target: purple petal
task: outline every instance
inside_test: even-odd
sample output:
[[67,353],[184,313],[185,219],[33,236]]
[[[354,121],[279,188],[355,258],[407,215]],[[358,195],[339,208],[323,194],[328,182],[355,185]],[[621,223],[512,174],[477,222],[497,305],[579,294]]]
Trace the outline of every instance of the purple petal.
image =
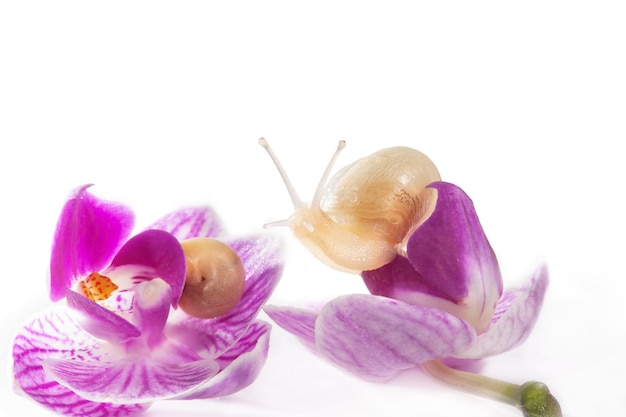
[[400,370],[410,368],[422,362],[452,355],[465,349],[475,342],[476,336],[472,326],[455,316],[441,310],[419,307],[384,297],[358,294],[339,297],[326,304],[319,315],[316,325],[316,338],[318,351],[339,366],[365,379],[384,380],[393,376]]
[[123,405],[99,402],[92,402],[85,399],[51,379],[41,366],[46,359],[101,360],[98,350],[100,342],[82,330],[78,324],[64,311],[58,308],[32,320],[20,329],[13,343],[13,370],[16,385],[26,394],[44,406],[56,412],[69,417],[83,417],[87,416],[114,417],[132,416],[141,412],[148,408],[150,404],[131,404]]
[[172,234],[180,241],[192,238],[199,237],[215,238],[224,235],[224,230],[221,221],[215,211],[209,207],[187,207],[175,211],[158,220],[147,229],[163,230]]
[[479,333],[486,329],[502,292],[502,281],[497,260],[480,224],[471,200],[460,188],[452,184],[441,182],[437,182],[428,186],[436,189],[438,193],[436,207],[432,214],[413,234],[407,243],[407,257],[424,282],[431,290],[430,294],[468,307],[462,312],[454,312],[473,325]]
[[111,268],[115,268],[130,265],[139,265],[145,268],[144,276],[135,276],[136,283],[155,278],[160,278],[170,285],[172,294],[171,304],[176,308],[184,286],[186,265],[184,253],[177,239],[169,233],[159,230],[145,230],[127,241],[111,262]]
[[246,330],[276,287],[283,270],[282,247],[277,241],[267,236],[255,236],[228,242],[230,247],[237,252],[243,263],[247,278],[243,296],[237,305],[228,313],[214,319],[207,320],[190,317],[178,310],[171,314],[166,331],[169,337],[182,341],[195,350],[205,352],[211,357],[216,357],[233,345]]
[[69,290],[67,292],[67,303],[70,308],[79,313],[78,322],[85,331],[98,338],[114,343],[122,343],[141,335],[141,331],[132,324],[115,313],[105,308],[84,296]]
[[119,248],[127,238],[132,230],[134,223],[134,215],[128,207],[120,204],[99,199],[86,191],[91,185],[85,185],[75,190],[63,207],[56,229],[53,244],[50,265],[50,297],[54,302],[65,297],[65,290],[71,288],[76,279],[87,275],[92,272],[99,271],[109,263]]
[[456,356],[460,358],[476,359],[494,355],[510,350],[524,342],[534,326],[539,315],[548,283],[548,274],[546,266],[542,266],[533,275],[527,285],[519,289],[506,291],[497,306],[492,324],[487,331],[479,336],[476,344],[469,349]]
[[181,399],[191,399],[221,397],[235,393],[248,386],[256,380],[266,360],[269,346],[270,325],[261,321],[254,321],[245,333],[232,348],[225,352],[217,359],[222,365],[222,370],[214,378],[179,398]]
[[134,305],[132,317],[146,339],[149,347],[161,340],[162,336],[162,332],[165,326],[170,310],[171,290],[169,285],[163,279],[157,278],[150,281],[143,282],[137,285],[135,290]]
[[214,360],[203,360],[185,363],[163,363],[143,355],[135,357],[130,356],[114,362],[80,361],[60,359],[51,359],[44,361],[44,368],[55,380],[88,400],[97,401],[112,401],[119,404],[149,402],[161,399],[167,399],[180,394],[193,388],[213,377],[220,368]]
[[267,305],[263,309],[268,316],[279,326],[283,329],[296,336],[309,348],[315,350],[315,324],[318,314],[312,311],[298,308]]

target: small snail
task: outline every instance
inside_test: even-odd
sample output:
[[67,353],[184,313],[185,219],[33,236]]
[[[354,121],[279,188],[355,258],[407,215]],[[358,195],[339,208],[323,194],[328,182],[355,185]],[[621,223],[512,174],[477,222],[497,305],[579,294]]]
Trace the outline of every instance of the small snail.
[[403,253],[409,233],[429,216],[436,200],[436,191],[426,187],[431,183],[440,180],[439,172],[431,160],[421,152],[407,147],[392,147],[380,150],[343,168],[327,181],[335,161],[346,143],[341,140],[320,181],[312,201],[308,206],[302,203],[281,164],[265,139],[261,138],[259,142],[268,152],[285,183],[296,211],[286,220],[272,223],[265,226],[287,225],[301,242],[321,261],[338,270],[357,273],[378,268],[388,263],[399,253]]
[[206,319],[216,317],[224,314],[231,310],[241,298],[244,290],[245,282],[245,273],[243,265],[238,255],[226,244],[214,239],[206,238],[193,238],[180,242],[186,258],[186,278],[184,288],[179,303],[180,308],[189,316]]

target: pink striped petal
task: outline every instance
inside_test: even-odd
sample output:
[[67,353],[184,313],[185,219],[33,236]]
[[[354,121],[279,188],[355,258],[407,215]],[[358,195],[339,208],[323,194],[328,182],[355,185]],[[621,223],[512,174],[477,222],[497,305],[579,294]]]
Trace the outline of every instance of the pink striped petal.
[[479,336],[476,344],[469,349],[455,356],[460,358],[477,359],[495,355],[513,349],[525,341],[535,324],[541,309],[548,283],[548,272],[545,264],[535,272],[528,283],[523,288],[506,291],[497,306],[495,314],[491,325],[487,331]]
[[290,333],[298,337],[301,342],[311,349],[315,350],[315,324],[318,314],[312,311],[298,308],[267,305],[262,310],[280,327]]
[[282,248],[276,240],[266,236],[255,236],[226,242],[240,257],[243,263],[247,278],[243,296],[237,305],[228,313],[214,319],[207,320],[190,317],[178,310],[171,313],[166,330],[168,337],[181,341],[199,352],[203,352],[213,358],[218,356],[231,347],[241,336],[256,317],[262,306],[267,301],[275,288],[283,271],[282,254]]
[[218,215],[211,207],[185,207],[168,214],[151,225],[147,229],[155,229],[167,231],[172,234],[180,241],[192,238],[199,237],[217,238],[224,234],[224,228]]
[[77,320],[80,325],[85,331],[98,338],[114,343],[122,343],[141,335],[140,330],[123,318],[84,296],[72,291],[67,290],[67,303],[70,308],[78,313]]
[[171,288],[171,304],[176,308],[184,286],[186,265],[185,256],[178,240],[172,234],[159,230],[147,230],[138,234],[126,242],[111,262],[111,273],[117,268],[128,266],[141,266],[141,275],[132,277],[134,283],[159,278],[163,279]]
[[20,390],[34,400],[53,411],[69,417],[97,416],[102,417],[130,417],[142,412],[149,407],[150,403],[121,405],[108,402],[91,402],[53,380],[43,369],[43,362],[48,359],[71,359],[76,361],[89,360],[101,360],[100,342],[82,330],[67,312],[59,308],[47,312],[27,323],[20,329],[13,343],[13,370],[15,383]]
[[223,353],[217,360],[221,364],[222,370],[212,379],[179,398],[180,399],[194,399],[220,397],[232,394],[252,384],[258,376],[266,360],[269,347],[269,339],[271,327],[268,323],[260,321],[254,321],[244,334],[231,349]]
[[115,362],[80,361],[63,359],[53,359],[45,360],[43,365],[46,372],[58,382],[74,391],[82,397],[92,401],[111,401],[118,404],[127,404],[149,402],[161,399],[168,399],[187,391],[212,378],[219,370],[218,364],[210,359],[184,363],[164,363],[143,355],[134,357],[130,355]]
[[318,351],[339,366],[365,379],[384,380],[391,378],[401,370],[410,368],[422,362],[452,355],[466,349],[475,342],[476,334],[471,325],[455,316],[440,310],[420,307],[384,297],[358,294],[339,297],[324,306],[316,322],[316,339]]
[[56,229],[54,237],[50,265],[50,296],[53,301],[61,300],[65,295],[65,290],[71,288],[76,280],[107,266],[117,251],[131,233],[134,223],[134,215],[128,207],[120,204],[99,199],[86,191],[91,185],[85,185],[75,190],[63,207]]

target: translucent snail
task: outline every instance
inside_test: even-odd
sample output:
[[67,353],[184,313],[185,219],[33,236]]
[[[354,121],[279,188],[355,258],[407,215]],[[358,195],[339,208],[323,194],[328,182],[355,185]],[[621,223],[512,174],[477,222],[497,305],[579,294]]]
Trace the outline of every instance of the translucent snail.
[[295,211],[287,220],[271,223],[265,226],[287,225],[294,234],[316,257],[329,266],[342,271],[357,273],[378,268],[388,263],[399,253],[403,253],[407,239],[411,232],[433,212],[437,191],[426,187],[431,183],[440,180],[439,172],[432,161],[422,153],[409,147],[392,147],[380,150],[341,169],[328,181],[331,170],[340,152],[345,146],[345,141],[340,141],[336,151],[322,176],[310,205],[305,205],[300,199],[278,159],[265,139],[261,138],[258,143],[265,148],[279,171],[294,204]]
[[216,317],[226,313],[232,309],[242,297],[245,285],[245,272],[242,262],[237,254],[226,244],[212,238],[193,238],[180,242],[186,258],[186,276],[185,283],[179,303],[180,308],[189,316],[206,319]]

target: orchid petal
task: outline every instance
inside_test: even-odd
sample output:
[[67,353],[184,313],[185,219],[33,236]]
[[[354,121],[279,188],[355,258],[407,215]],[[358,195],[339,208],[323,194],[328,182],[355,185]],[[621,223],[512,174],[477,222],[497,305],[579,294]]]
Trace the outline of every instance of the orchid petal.
[[460,358],[477,359],[498,354],[510,350],[524,342],[530,333],[536,322],[543,302],[548,283],[548,274],[546,266],[541,266],[532,276],[528,284],[519,289],[506,291],[497,306],[491,327],[484,333],[479,336],[476,344],[469,349],[455,356]]
[[75,190],[63,207],[56,229],[53,244],[50,265],[50,296],[53,301],[57,301],[65,297],[65,290],[72,287],[77,278],[106,267],[120,247],[130,234],[134,224],[134,215],[129,208],[121,204],[102,200],[87,192],[90,185],[85,185]]
[[190,317],[179,311],[172,312],[165,332],[169,337],[177,339],[200,352],[205,352],[211,357],[216,357],[231,347],[241,336],[255,318],[263,305],[269,298],[276,286],[282,273],[282,249],[277,241],[267,236],[255,236],[226,242],[241,258],[247,278],[243,295],[238,304],[229,312],[222,316],[209,320]]
[[82,330],[67,312],[58,308],[47,312],[29,322],[20,329],[13,343],[13,368],[15,383],[21,391],[49,409],[69,417],[99,416],[104,417],[130,417],[147,409],[151,404],[137,404],[115,405],[108,402],[92,402],[85,399],[51,379],[42,366],[45,359],[53,359],[70,358],[77,361],[84,360],[100,360],[99,347],[100,342]]
[[154,360],[148,356],[137,356],[124,358],[115,362],[80,361],[61,359],[51,359],[44,361],[44,368],[56,381],[89,400],[94,401],[109,401],[119,404],[149,402],[157,400],[171,398],[195,387],[213,377],[219,370],[217,363],[211,360],[202,360],[184,363],[165,363]]
[[315,350],[315,324],[318,314],[312,311],[298,308],[267,305],[263,306],[264,312],[281,328],[294,335],[303,343],[308,347]]
[[157,278],[150,281],[143,282],[137,285],[135,289],[134,305],[132,317],[150,346],[160,340],[162,335],[162,331],[165,326],[170,309],[171,291],[170,287],[163,279]]
[[487,327],[502,292],[502,281],[497,260],[481,226],[470,198],[457,186],[443,182],[436,182],[428,186],[437,190],[437,200],[435,209],[431,216],[414,231],[407,244],[407,257],[426,285],[430,287],[433,295],[467,307],[459,311],[451,311],[472,324],[480,334]]
[[219,397],[229,395],[239,391],[253,383],[259,374],[266,360],[269,347],[269,339],[271,327],[267,322],[255,321],[250,326],[245,333],[230,350],[226,351],[218,360],[222,365],[222,370],[214,378],[176,399],[194,399]]
[[120,316],[84,296],[69,290],[66,293],[68,307],[79,313],[78,322],[85,331],[98,338],[114,343],[123,343],[133,338],[140,336],[141,332],[132,324]]
[[391,378],[401,370],[410,368],[422,362],[452,355],[465,349],[475,342],[476,336],[473,327],[460,318],[441,310],[419,307],[384,297],[358,294],[339,297],[325,305],[319,315],[316,325],[316,339],[318,351],[339,366],[366,379],[383,380]]
[[155,229],[167,231],[176,237],[180,241],[192,238],[199,237],[215,238],[224,234],[224,228],[220,219],[216,212],[211,207],[187,207],[175,211],[154,222],[148,229]]
[[131,266],[140,268],[133,278],[135,284],[155,278],[162,278],[171,288],[171,305],[176,308],[184,286],[186,265],[185,256],[178,240],[171,234],[161,230],[147,230],[136,235],[125,243],[111,262],[111,267],[104,272],[115,273],[116,268]]

